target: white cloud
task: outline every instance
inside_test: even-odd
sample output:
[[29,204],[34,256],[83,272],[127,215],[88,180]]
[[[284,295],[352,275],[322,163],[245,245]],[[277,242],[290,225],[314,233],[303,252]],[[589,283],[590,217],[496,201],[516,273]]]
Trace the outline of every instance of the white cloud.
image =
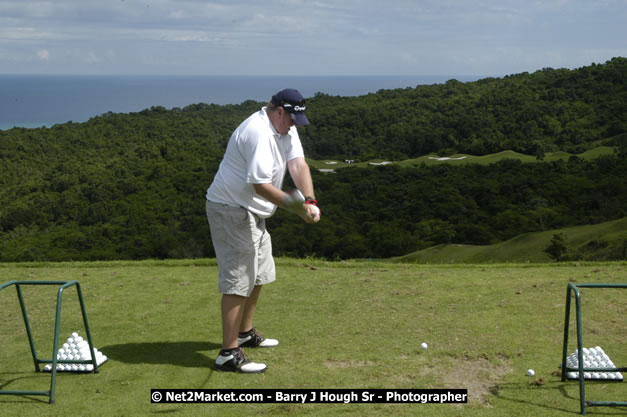
[[87,63],[92,64],[97,64],[101,62],[101,60],[97,54],[95,52],[91,51],[87,54],[87,55],[85,59]]
[[37,51],[37,55],[41,61],[48,61],[49,59],[49,51],[45,49],[41,49]]
[[[627,56],[627,3],[623,0],[480,0],[476,2],[457,0],[366,0],[268,0],[261,2],[250,0],[69,0],[2,0],[0,4],[0,71],[15,72],[40,71],[41,67],[23,58],[22,50],[45,49],[55,60],[49,60],[45,70],[61,72],[82,70],[80,63],[98,62],[98,70],[120,73],[183,71],[190,73],[260,73],[274,74],[282,68],[298,68],[312,74],[393,74],[456,73],[461,70],[477,71],[482,74],[502,74],[516,70],[525,71],[538,62],[551,61],[539,66],[580,66],[582,57],[601,57],[610,50],[616,56]],[[84,70],[93,71],[96,66],[92,65]]]

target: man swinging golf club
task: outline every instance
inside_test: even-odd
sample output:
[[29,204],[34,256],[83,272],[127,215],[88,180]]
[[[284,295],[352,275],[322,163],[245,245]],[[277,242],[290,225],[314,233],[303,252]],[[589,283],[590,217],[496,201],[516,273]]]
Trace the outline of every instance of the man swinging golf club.
[[[265,219],[271,216],[278,207],[289,209],[308,223],[317,223],[320,219],[320,211],[317,206],[310,172],[295,125],[308,125],[309,121],[305,115],[305,102],[298,90],[286,89],[274,95],[266,106],[243,121],[232,134],[217,173],[206,194],[206,210],[219,269],[219,289],[222,294],[221,308],[222,324],[222,348],[216,360],[215,370],[251,373],[266,371],[266,364],[250,362],[241,347],[276,347],[279,340],[262,337],[253,326],[253,318],[262,286],[275,281],[275,266],[272,254],[271,238],[265,226]],[[306,196],[302,202],[281,190],[287,169],[296,187]]]

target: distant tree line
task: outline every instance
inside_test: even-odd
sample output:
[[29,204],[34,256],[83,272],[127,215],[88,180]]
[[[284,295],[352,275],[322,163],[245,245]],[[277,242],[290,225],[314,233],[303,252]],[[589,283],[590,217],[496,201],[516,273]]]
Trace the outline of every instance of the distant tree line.
[[498,78],[487,78],[475,82],[463,83],[453,79],[444,84],[422,85],[412,88],[389,90],[358,97],[335,97],[319,93],[309,102],[312,124],[302,130],[306,149],[315,159],[327,158],[364,160],[381,159],[401,160],[434,153],[445,154],[464,153],[474,155],[483,155],[508,150],[541,157],[545,152],[560,151],[580,153],[603,142],[617,147],[621,136],[627,132],[627,58],[616,58],[603,64],[595,64],[575,70],[546,68],[531,74],[524,73]]
[[[605,143],[617,147],[616,155],[588,161],[575,157],[563,162],[525,164],[508,159],[491,165],[344,168],[333,174],[313,173],[324,221],[312,227],[281,210],[269,221],[276,254],[333,258],[398,256],[437,243],[493,243],[526,232],[618,219],[627,215],[626,59],[617,58],[604,64],[573,70],[549,70],[469,83],[450,81],[445,84],[387,91],[354,98],[331,97],[319,93],[307,103],[312,124],[300,133],[308,155],[318,158],[395,159],[427,154],[462,152],[480,154],[509,149],[535,154],[549,150],[582,151]],[[204,210],[204,194],[218,167],[232,129],[264,103],[251,101],[229,106],[198,104],[168,110],[160,106],[129,114],[106,113],[83,123],[64,123],[49,128],[0,130],[0,261],[125,259],[214,257]],[[531,120],[539,127],[525,130]]]
[[509,239],[523,233],[541,231],[575,225],[594,224],[627,216],[627,159],[609,155],[589,162],[573,156],[570,160],[548,163],[526,164],[516,160],[505,160],[486,166],[475,164],[456,166],[443,165],[406,168],[387,166],[372,168],[346,168],[329,175],[315,175],[317,193],[325,220],[315,227],[300,224],[289,218],[290,214],[279,212],[269,223],[277,251],[287,255],[300,256],[312,254],[329,258],[377,258],[395,256],[443,243],[470,244],[490,244]]

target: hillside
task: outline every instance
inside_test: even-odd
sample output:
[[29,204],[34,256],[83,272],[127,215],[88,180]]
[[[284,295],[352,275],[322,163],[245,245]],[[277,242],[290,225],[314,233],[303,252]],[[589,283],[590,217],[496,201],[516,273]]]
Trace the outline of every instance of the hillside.
[[545,153],[561,151],[579,153],[601,145],[618,146],[627,132],[627,58],[615,58],[603,64],[587,66],[574,70],[545,68],[536,72],[516,74],[500,78],[487,78],[475,82],[463,83],[453,80],[440,84],[411,88],[381,91],[361,97],[335,97],[319,94],[307,103],[313,124],[303,129],[303,141],[310,157],[317,159],[353,160],[360,162],[377,159],[388,160],[404,160],[432,154],[447,156],[455,154],[484,155],[509,150],[528,155],[542,157]]
[[[319,256],[330,259],[395,257],[441,244],[492,245],[522,234],[613,221],[627,216],[627,59],[619,58],[575,70],[553,69],[463,83],[452,80],[446,83],[396,90],[386,90],[360,97],[334,97],[318,94],[307,102],[311,125],[300,130],[303,143],[315,169],[330,160],[356,162],[332,175],[314,170],[313,177],[324,220],[312,228],[281,209],[269,222],[276,256]],[[232,129],[264,103],[247,101],[239,105],[218,106],[199,103],[180,108],[153,107],[136,113],[99,115],[84,123],[67,123],[39,129],[16,128],[0,132],[0,261],[194,258],[214,256],[203,206],[205,192],[216,172]],[[399,163],[371,165],[388,161]]]
[[440,264],[451,263],[495,263],[512,262],[516,263],[539,262],[552,262],[551,258],[543,251],[550,243],[551,238],[556,234],[562,233],[566,238],[565,243],[572,259],[587,261],[606,260],[622,260],[627,259],[627,217],[618,220],[601,224],[572,227],[548,231],[522,234],[512,239],[495,244],[482,246],[474,245],[460,245],[442,244],[403,256],[391,260],[395,262],[428,263]]

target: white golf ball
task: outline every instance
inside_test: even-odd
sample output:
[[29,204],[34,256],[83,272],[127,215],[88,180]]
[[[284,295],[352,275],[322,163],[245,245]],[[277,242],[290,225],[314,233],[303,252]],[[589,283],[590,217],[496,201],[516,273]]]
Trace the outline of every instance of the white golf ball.
[[425,350],[428,348],[428,344],[424,342],[422,344],[421,342],[421,347],[424,351]]
[[527,376],[533,376],[535,375],[535,371],[532,369],[528,369],[527,372]]

